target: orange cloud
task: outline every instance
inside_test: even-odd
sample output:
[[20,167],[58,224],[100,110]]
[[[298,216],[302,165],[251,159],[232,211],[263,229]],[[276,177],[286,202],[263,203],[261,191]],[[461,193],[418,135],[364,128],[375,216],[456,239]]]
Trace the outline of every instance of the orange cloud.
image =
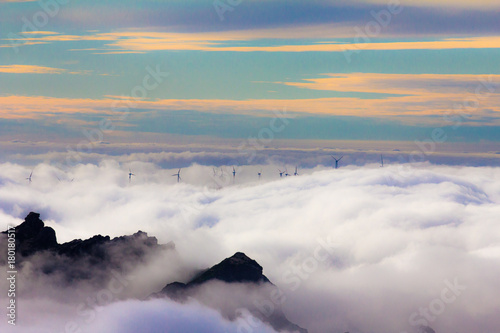
[[[61,34],[59,32],[47,31],[41,31],[35,30],[37,31],[26,31],[22,33],[25,35],[57,35]],[[32,0],[35,1],[37,0]]]
[[39,66],[29,65],[5,65],[0,67],[0,73],[4,73],[25,74],[60,74],[66,71],[63,69]]
[[[239,100],[193,99],[136,100],[120,96],[106,96],[101,99],[74,99],[37,96],[0,96],[0,118],[11,119],[72,118],[91,114],[110,118],[122,116],[130,110],[129,119],[138,119],[165,111],[190,110],[213,113],[238,114],[273,117],[275,111],[285,109],[289,112],[301,114],[371,117],[402,118],[420,121],[443,123],[443,116],[459,113],[468,117],[463,120],[472,123],[490,121],[489,125],[498,125],[500,121],[500,75],[485,76],[481,75],[403,74],[357,73],[329,74],[322,78],[306,79],[301,82],[276,82],[278,83],[303,89],[384,94],[378,98],[335,97],[310,99],[261,99]],[[132,112],[137,109],[147,110],[140,113]]]
[[[318,81],[314,79],[297,85],[301,88],[372,92],[390,92],[404,95],[381,98],[367,98],[339,97],[311,99],[270,99],[236,100],[180,99],[148,100],[132,100],[110,95],[98,100],[86,99],[72,99],[45,97],[0,96],[0,118],[15,119],[25,118],[38,119],[45,117],[71,117],[92,114],[110,118],[123,116],[129,110],[130,119],[138,119],[161,113],[162,111],[193,110],[201,112],[266,116],[272,117],[275,111],[285,109],[290,113],[344,116],[375,117],[410,119],[414,121],[442,123],[445,116],[458,113],[467,115],[470,123],[481,121],[483,126],[485,118],[489,120],[491,125],[498,125],[500,121],[500,92],[491,93],[486,89],[481,89],[479,95],[473,90],[467,92],[455,87],[446,87],[439,91],[439,85],[420,89],[410,89],[414,75],[406,75],[364,74],[354,73],[337,77],[325,78],[331,82]],[[459,75],[456,80],[465,82],[474,79],[470,76]],[[455,76],[436,76],[436,80],[453,80]],[[133,112],[134,107],[149,111],[138,113]],[[477,75],[477,85],[472,87],[480,86],[481,77]],[[375,82],[384,86],[379,88],[372,86]],[[489,77],[497,81],[499,76]],[[417,80],[417,86],[424,83]],[[421,80],[430,79],[425,76]],[[285,83],[291,85],[296,83]]]
[[[468,116],[470,121],[479,121],[487,119],[497,122],[500,117],[500,75],[467,75],[421,74],[393,74],[371,73],[350,73],[348,74],[329,74],[324,78],[305,79],[301,82],[281,82],[286,85],[304,89],[345,92],[373,93],[398,96],[375,99],[363,99],[356,101],[356,107],[369,108],[363,111],[374,116],[380,115],[387,116],[409,115],[414,116],[440,116],[459,113]],[[343,106],[339,106],[345,111],[350,110]]]
[[0,67],[0,73],[17,74],[61,74],[65,73],[75,75],[89,75],[94,71],[90,70],[70,71],[63,69],[48,67],[38,66],[32,65],[5,65]]
[[[107,33],[98,33],[87,35],[72,35],[24,36],[10,39],[11,44],[0,45],[4,47],[18,47],[24,45],[31,45],[35,43],[48,43],[70,41],[102,41],[109,42],[103,48],[85,49],[79,49],[95,51],[100,54],[104,53],[141,52],[165,50],[182,50],[232,52],[355,52],[366,50],[407,50],[428,49],[432,50],[445,49],[475,49],[500,48],[500,36],[494,36],[459,38],[448,38],[434,41],[376,42],[376,39],[358,43],[347,43],[334,41],[314,42],[298,45],[250,46],[239,45],[235,46],[230,43],[237,42],[252,41],[269,38],[282,39],[298,39],[286,29],[265,29],[253,31],[240,31],[197,33],[180,33],[133,31],[126,31]],[[316,36],[328,36],[329,32],[321,34],[317,27],[309,27]],[[354,37],[345,28],[339,33],[343,37]]]
[[[354,92],[409,95],[449,95],[451,94],[460,95],[467,93],[467,89],[471,87],[475,88],[485,85],[496,86],[500,86],[500,75],[490,75],[444,74],[395,74],[373,73],[348,73],[346,74],[327,74],[325,78],[304,79],[303,82],[277,82],[283,84],[300,88],[319,90],[346,92]],[[481,90],[485,90],[485,86]]]
[[[267,116],[273,116],[275,110],[285,110],[301,114],[347,116],[400,118],[424,121],[443,122],[443,116],[454,114],[468,115],[466,121],[472,123],[489,121],[492,126],[500,123],[500,75],[484,76],[480,75],[404,74],[351,73],[347,74],[330,74],[322,78],[307,79],[302,82],[276,82],[303,89],[384,94],[378,98],[337,97],[309,99],[263,99],[241,100],[192,99],[134,100],[118,96],[106,96],[101,99],[76,99],[45,97],[0,96],[0,118],[17,119],[25,118],[36,119],[47,117],[72,117],[91,114],[106,117],[120,117],[129,110],[131,119],[136,119],[160,113],[165,110],[193,110],[202,112]],[[149,110],[141,113],[132,113],[135,108]]]
[[134,33],[101,34],[101,38],[109,38],[114,37],[114,42],[107,45],[114,50],[143,51],[174,50],[220,51],[243,52],[336,52],[372,50],[398,50],[429,49],[433,50],[442,49],[464,49],[487,48],[500,48],[500,36],[465,38],[450,38],[438,41],[394,42],[374,43],[376,42],[344,44],[336,42],[315,43],[302,45],[251,46],[227,46],[227,42],[235,41],[250,40],[230,34],[220,34],[216,33],[206,34]]

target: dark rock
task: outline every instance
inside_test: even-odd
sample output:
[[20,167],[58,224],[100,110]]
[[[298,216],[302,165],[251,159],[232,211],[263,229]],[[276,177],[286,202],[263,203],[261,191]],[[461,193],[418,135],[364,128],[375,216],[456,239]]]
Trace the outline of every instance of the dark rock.
[[16,227],[16,240],[22,241],[35,238],[44,226],[44,222],[40,218],[40,214],[32,212],[30,212],[23,223]]
[[[119,272],[131,271],[140,263],[146,261],[149,256],[161,250],[174,249],[173,242],[166,245],[159,245],[156,237],[149,237],[146,233],[139,231],[133,235],[117,237],[112,239],[108,236],[98,235],[85,240],[78,239],[62,244],[58,244],[54,229],[45,226],[39,214],[33,212],[28,215],[23,223],[16,227],[16,248],[21,255],[16,261],[21,267],[24,262],[31,262],[31,270],[36,277],[40,274],[51,276],[53,283],[69,285],[84,280],[99,288],[112,278],[113,269]],[[159,297],[168,297],[177,301],[185,301],[192,291],[212,281],[218,281],[222,283],[251,285],[263,292],[267,292],[265,297],[269,297],[268,288],[277,289],[263,273],[263,268],[254,260],[248,257],[244,253],[238,252],[231,257],[202,272],[185,284],[178,282],[168,284],[158,293],[152,296]],[[265,316],[255,308],[249,307],[248,310],[257,318],[271,325],[275,330],[280,331],[307,333],[306,330],[290,322],[286,317],[280,307],[276,306],[273,312]],[[6,237],[0,237],[0,242],[6,241]],[[0,263],[7,260],[2,257]]]
[[239,283],[250,282],[255,283],[270,282],[267,277],[263,275],[263,268],[256,261],[249,258],[244,253],[238,252],[231,257],[224,260],[201,274],[188,283],[188,285],[192,285],[201,284],[214,279],[230,283]]
[[[16,245],[17,253],[18,253],[25,257],[44,250],[53,249],[58,246],[55,231],[50,227],[46,227],[40,218],[40,214],[32,212],[30,212],[23,223],[16,227],[15,226]],[[3,232],[4,234],[8,232]]]
[[[150,255],[157,251],[175,248],[172,242],[166,245],[159,245],[156,237],[149,237],[145,232],[139,231],[133,235],[117,237],[112,239],[108,236],[98,235],[86,240],[77,239],[63,244],[58,244],[54,229],[45,226],[38,213],[30,212],[24,222],[15,228],[16,232],[16,248],[18,255],[17,262],[21,265],[27,261],[31,261],[39,272],[48,275],[57,273],[64,278],[63,282],[70,283],[80,280],[93,280],[97,283],[101,283],[107,276],[111,268],[120,271],[131,269],[139,263],[144,261]],[[37,260],[31,260],[36,253]]]
[[162,289],[161,293],[176,301],[182,301],[186,300],[186,297],[184,292],[186,289],[186,284],[179,282],[174,282],[167,285],[167,286]]
[[418,329],[419,333],[436,333],[432,328],[428,326],[422,326],[424,325],[420,326],[419,327]]
[[105,252],[104,245],[110,242],[110,237],[106,236],[96,235],[89,239],[85,240],[78,239],[63,244],[58,247],[57,252],[61,255],[65,255],[72,258],[76,258],[84,256],[91,256],[95,258],[95,259],[104,260],[106,256]]
[[181,298],[181,293],[186,290],[195,286],[200,285],[212,280],[217,280],[229,283],[270,283],[269,279],[263,275],[263,268],[256,261],[249,258],[244,253],[238,252],[231,257],[223,260],[222,262],[203,272],[185,284],[184,283],[176,282],[171,283],[162,289],[159,294],[164,294],[175,299]]
[[[263,268],[254,260],[245,255],[244,253],[238,252],[231,257],[223,260],[222,262],[203,272],[185,284],[179,282],[175,282],[168,284],[159,292],[151,296],[154,297],[162,297],[167,296],[173,300],[183,302],[190,296],[195,296],[197,288],[212,281],[219,281],[232,284],[237,283],[254,284],[257,288],[262,287],[270,287],[277,291],[277,289],[263,273]],[[256,317],[272,326],[275,330],[280,331],[306,333],[308,331],[289,321],[283,312],[280,307],[276,306],[270,314],[263,315],[263,313],[255,308],[248,308],[249,311]]]
[[51,249],[57,246],[57,240],[55,230],[50,227],[43,227],[37,235],[35,236],[34,241],[38,248],[38,250],[44,250]]

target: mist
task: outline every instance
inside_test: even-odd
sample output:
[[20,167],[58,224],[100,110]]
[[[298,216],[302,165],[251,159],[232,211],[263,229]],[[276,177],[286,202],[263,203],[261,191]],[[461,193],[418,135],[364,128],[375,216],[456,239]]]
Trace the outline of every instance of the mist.
[[[278,169],[294,173],[294,166],[271,162],[237,168],[233,178],[231,165],[205,165],[195,164],[182,168],[180,183],[173,175],[179,170],[144,161],[124,163],[109,158],[94,163],[78,164],[63,171],[46,162],[29,167],[11,163],[0,164],[0,226],[4,231],[9,224],[18,225],[30,211],[39,212],[46,225],[55,228],[59,242],[88,238],[98,234],[114,237],[144,231],[164,244],[175,242],[175,254],[153,259],[130,273],[136,278],[120,294],[96,306],[85,306],[82,310],[93,311],[82,315],[81,303],[86,301],[76,292],[45,282],[46,277],[23,276],[24,295],[19,300],[20,332],[64,332],[68,322],[77,322],[73,331],[92,332],[101,331],[238,332],[245,323],[255,332],[273,332],[248,312],[232,317],[213,308],[225,295],[223,286],[214,294],[203,290],[185,305],[166,300],[151,300],[146,296],[173,281],[185,282],[196,271],[210,267],[238,251],[244,252],[264,267],[264,273],[284,295],[280,302],[289,319],[312,332],[413,332],[421,325],[430,326],[437,332],[491,332],[500,327],[498,277],[500,273],[500,230],[497,225],[500,212],[500,167],[462,167],[421,163],[381,166],[377,163],[360,166],[346,164],[337,169],[322,164],[298,169],[299,176],[280,177]],[[234,286],[227,296],[243,293],[243,287]],[[37,292],[44,285],[50,285],[50,292]],[[30,184],[26,179],[32,170],[34,175]],[[267,304],[269,309],[275,300],[270,297]],[[129,181],[129,169],[135,174]],[[248,307],[258,306],[249,301]]]

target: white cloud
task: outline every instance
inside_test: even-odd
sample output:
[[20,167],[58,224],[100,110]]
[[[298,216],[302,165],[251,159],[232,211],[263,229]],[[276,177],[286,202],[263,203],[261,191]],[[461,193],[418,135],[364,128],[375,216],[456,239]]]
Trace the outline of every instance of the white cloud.
[[[0,163],[0,227],[5,230],[7,223],[18,222],[31,210],[40,212],[44,221],[56,229],[60,242],[100,234],[115,236],[132,233],[140,229],[158,237],[164,243],[173,240],[185,266],[200,269],[208,267],[240,250],[263,265],[265,274],[286,294],[284,309],[290,321],[317,333],[333,330],[354,332],[411,332],[410,318],[423,308],[438,304],[443,292],[455,279],[467,288],[451,302],[445,304],[445,310],[428,322],[438,332],[457,331],[494,332],[500,325],[500,320],[496,314],[500,305],[497,278],[500,273],[499,257],[500,231],[497,224],[500,211],[500,168],[435,166],[430,164],[407,166],[393,165],[381,168],[374,164],[363,167],[348,166],[335,170],[318,167],[301,171],[301,176],[279,179],[275,165],[243,167],[233,186],[231,176],[226,186],[219,190],[210,190],[212,167],[196,165],[183,169],[183,179],[191,183],[176,184],[172,170],[164,170],[153,164],[144,162],[132,164],[136,177],[128,182],[128,166],[107,159],[99,164],[79,165],[66,171],[68,178],[76,178],[73,182],[58,181],[54,176],[59,170],[45,164],[36,165],[31,186],[23,180],[31,170],[17,164]],[[161,314],[176,305],[156,301],[147,303],[129,302],[116,304],[103,309],[104,316],[95,322],[95,328],[116,327],[108,331],[121,331],[122,327],[106,325],[122,325],[124,317],[145,324],[164,323]],[[214,313],[197,308],[197,317],[213,318]],[[215,322],[231,332],[232,325],[219,318]],[[262,167],[265,177],[259,182],[255,173]],[[188,311],[185,318],[190,318],[191,305],[178,311]],[[44,317],[33,312],[39,323],[44,323]],[[172,323],[189,325],[181,320]],[[321,250],[321,243],[330,245]]]
[[[19,320],[15,328],[15,332],[30,333],[77,332],[116,332],[125,333],[148,332],[164,332],[173,333],[196,332],[217,333],[221,332],[230,333],[240,333],[245,331],[244,327],[250,322],[255,325],[260,333],[277,333],[266,325],[246,313],[239,319],[232,321],[226,320],[217,312],[195,302],[184,304],[175,303],[171,301],[158,299],[149,301],[123,301],[96,308],[92,314],[82,312],[80,316],[73,307],[67,305],[46,300],[35,300],[23,306],[22,311],[31,315]],[[0,323],[0,329],[9,331],[12,327],[3,319]]]

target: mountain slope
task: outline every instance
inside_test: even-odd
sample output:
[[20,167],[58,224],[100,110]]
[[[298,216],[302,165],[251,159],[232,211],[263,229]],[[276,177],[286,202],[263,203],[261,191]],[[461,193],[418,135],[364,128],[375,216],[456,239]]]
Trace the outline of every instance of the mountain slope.
[[[186,283],[174,282],[167,285],[159,292],[151,297],[168,297],[174,300],[183,302],[192,297],[203,302],[206,289],[220,290],[221,299],[217,302],[205,302],[205,304],[216,308],[229,319],[235,319],[234,309],[227,309],[227,304],[232,304],[232,308],[236,308],[240,313],[243,308],[263,322],[268,324],[278,331],[307,333],[307,330],[302,328],[288,320],[282,310],[280,302],[272,302],[273,295],[281,294],[279,290],[263,273],[263,268],[258,263],[241,252],[237,252],[232,256],[213,266]],[[237,289],[241,284],[249,292],[242,298]],[[236,290],[227,293],[223,290]]]

